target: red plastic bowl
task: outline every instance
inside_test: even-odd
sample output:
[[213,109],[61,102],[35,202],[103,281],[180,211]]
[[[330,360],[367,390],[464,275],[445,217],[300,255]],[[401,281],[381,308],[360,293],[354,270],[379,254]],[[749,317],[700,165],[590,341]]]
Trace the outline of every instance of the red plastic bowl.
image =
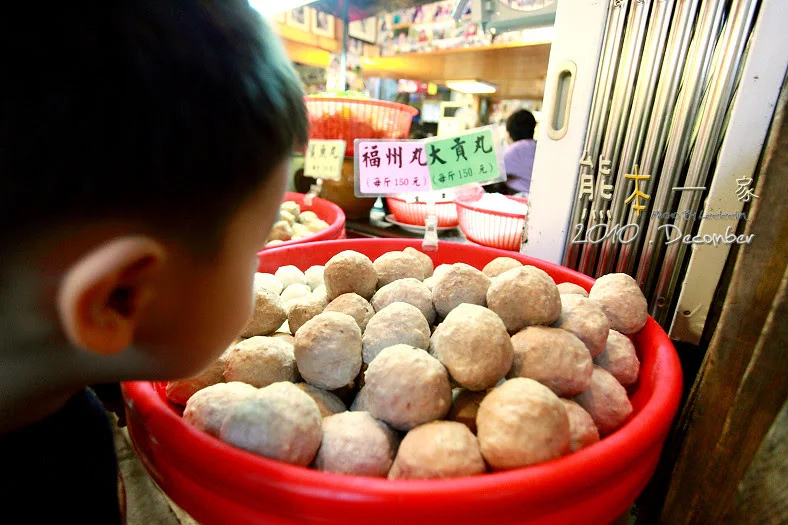
[[282,202],[290,201],[297,202],[300,206],[302,211],[312,211],[322,220],[329,224],[329,227],[325,230],[317,232],[302,238],[283,242],[274,247],[280,247],[320,241],[341,239],[345,238],[345,228],[346,218],[344,212],[339,206],[332,202],[318,197],[313,198],[311,206],[305,206],[304,201],[305,195],[301,193],[287,192]]
[[[652,476],[672,421],[678,409],[682,386],[682,374],[678,358],[670,339],[652,318],[641,332],[633,337],[641,360],[640,380],[630,392],[634,415],[623,427],[590,447],[556,460],[517,470],[456,479],[436,480],[390,480],[330,474],[280,463],[232,447],[187,425],[152,382],[124,383],[129,431],[137,452],[156,482],[175,502],[204,524],[301,524],[305,523],[398,525],[450,523],[454,525],[505,524],[607,524],[629,508]],[[292,264],[302,269],[325,262],[339,251],[353,249],[374,258],[386,252],[421,246],[419,241],[392,239],[363,239],[325,242],[267,250],[261,256],[260,271],[272,272],[281,265]],[[429,253],[436,263],[463,261],[480,268],[495,257],[510,256],[546,270],[557,282],[572,282],[589,289],[593,279],[562,267],[509,252],[468,245],[443,242],[437,252]]]
[[[480,197],[475,196],[471,198],[457,198],[456,203],[460,229],[467,238],[473,242],[486,246],[499,249],[519,251],[522,243],[522,236],[526,223],[527,217],[522,214],[493,210],[476,205]],[[528,200],[524,197],[508,196],[506,197],[524,204],[528,204]]]

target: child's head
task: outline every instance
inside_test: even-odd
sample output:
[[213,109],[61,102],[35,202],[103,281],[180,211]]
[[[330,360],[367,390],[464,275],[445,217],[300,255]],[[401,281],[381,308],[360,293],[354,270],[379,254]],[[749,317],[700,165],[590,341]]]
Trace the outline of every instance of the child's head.
[[215,358],[240,330],[250,313],[252,280],[257,255],[278,212],[293,144],[306,140],[306,115],[301,88],[276,36],[245,0],[199,1],[122,0],[107,2],[60,2],[42,7],[31,3],[22,16],[4,16],[0,26],[1,52],[4,69],[0,141],[0,328],[0,363],[39,369],[16,375],[47,381],[53,367],[59,367],[65,383],[149,377],[168,378],[194,373]]

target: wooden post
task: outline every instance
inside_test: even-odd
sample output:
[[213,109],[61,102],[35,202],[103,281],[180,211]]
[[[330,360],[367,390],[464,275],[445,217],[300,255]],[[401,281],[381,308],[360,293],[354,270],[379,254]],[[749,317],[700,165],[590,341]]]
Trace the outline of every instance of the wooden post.
[[759,196],[752,204],[744,234],[755,235],[751,245],[743,245],[738,252],[732,277],[718,324],[711,340],[707,353],[678,425],[678,435],[683,438],[672,474],[664,507],[659,522],[670,525],[744,523],[737,506],[744,508],[754,499],[750,494],[742,501],[740,485],[788,396],[788,265],[788,123],[785,116],[788,94],[784,85],[754,192]]

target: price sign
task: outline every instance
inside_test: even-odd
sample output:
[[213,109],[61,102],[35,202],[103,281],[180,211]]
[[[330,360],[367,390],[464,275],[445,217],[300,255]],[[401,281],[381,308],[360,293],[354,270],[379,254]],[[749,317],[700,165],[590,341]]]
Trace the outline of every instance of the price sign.
[[397,194],[419,193],[449,189],[473,183],[485,184],[505,180],[505,171],[502,157],[495,147],[496,142],[492,127],[483,127],[452,137],[443,137],[420,140],[369,140],[359,139],[355,140],[356,196],[363,197]]
[[437,190],[457,187],[471,183],[482,183],[500,180],[500,171],[492,132],[489,128],[480,131],[445,139],[435,140],[428,143],[428,152],[430,176],[433,189]]
[[341,179],[344,156],[347,143],[343,140],[309,140],[305,159],[304,176],[320,179],[338,181]]
[[356,194],[362,196],[424,192],[431,190],[429,175],[429,170],[424,152],[425,144],[421,141],[361,141],[357,140],[355,149],[356,155]]

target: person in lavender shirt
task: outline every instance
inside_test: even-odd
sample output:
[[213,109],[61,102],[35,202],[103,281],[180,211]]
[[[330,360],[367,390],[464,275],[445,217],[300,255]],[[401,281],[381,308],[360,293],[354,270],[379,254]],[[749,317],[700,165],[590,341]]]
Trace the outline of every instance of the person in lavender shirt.
[[529,110],[521,109],[509,115],[506,124],[506,129],[513,143],[504,151],[504,161],[507,174],[506,189],[509,194],[529,194],[536,145],[534,134],[536,123],[534,115]]

